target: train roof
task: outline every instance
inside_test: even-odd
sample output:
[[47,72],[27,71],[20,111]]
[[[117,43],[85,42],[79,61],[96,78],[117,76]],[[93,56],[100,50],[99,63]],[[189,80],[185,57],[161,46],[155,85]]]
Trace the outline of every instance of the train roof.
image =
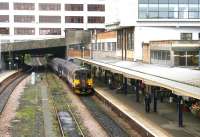
[[64,59],[58,58],[54,58],[53,61],[56,62],[56,63],[61,65],[69,71],[74,72],[78,70],[86,70],[88,69],[84,67],[76,64],[70,61]]

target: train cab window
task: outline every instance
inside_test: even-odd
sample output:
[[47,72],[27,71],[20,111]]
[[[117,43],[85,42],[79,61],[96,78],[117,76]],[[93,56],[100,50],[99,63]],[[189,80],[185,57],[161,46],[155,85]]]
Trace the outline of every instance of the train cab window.
[[75,77],[75,79],[79,79],[79,76],[76,72]]
[[88,79],[91,78],[91,73],[89,72],[88,71],[87,76]]

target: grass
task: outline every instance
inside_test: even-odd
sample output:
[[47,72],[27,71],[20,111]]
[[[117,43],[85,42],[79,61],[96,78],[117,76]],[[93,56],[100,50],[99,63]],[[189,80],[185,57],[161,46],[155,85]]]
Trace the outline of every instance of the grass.
[[39,89],[38,85],[35,86],[29,85],[28,86],[23,93],[20,100],[20,104],[17,110],[16,116],[14,120],[12,122],[12,135],[16,137],[35,136],[44,136],[43,123],[43,121],[41,121],[42,117],[43,117],[41,109],[41,99],[39,95]]

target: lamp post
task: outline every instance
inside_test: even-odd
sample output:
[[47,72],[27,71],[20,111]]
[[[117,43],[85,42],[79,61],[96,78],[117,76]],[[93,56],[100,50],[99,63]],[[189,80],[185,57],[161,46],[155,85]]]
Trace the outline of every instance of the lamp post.
[[84,51],[85,47],[83,45],[82,49],[83,53],[83,59],[84,57]]
[[2,52],[1,39],[0,41],[0,72],[2,69],[2,58],[1,55],[2,57]]

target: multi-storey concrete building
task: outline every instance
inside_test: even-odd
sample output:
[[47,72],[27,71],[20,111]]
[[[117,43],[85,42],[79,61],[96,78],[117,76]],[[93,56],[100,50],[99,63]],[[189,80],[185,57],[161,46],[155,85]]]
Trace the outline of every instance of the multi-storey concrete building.
[[58,38],[65,36],[64,31],[66,29],[81,29],[85,30],[94,29],[104,29],[105,15],[105,0],[60,0],[62,1],[54,0],[31,0],[33,1],[25,0],[0,0],[0,42],[12,42],[26,40],[35,39]]
[[[142,60],[142,45],[151,41],[164,40],[199,40],[200,38],[200,1],[198,0],[126,0],[126,2],[122,0],[117,0],[113,3],[107,4],[107,9],[112,9],[113,13],[109,13],[109,15],[115,15],[111,17],[106,18],[107,29],[117,29],[120,34],[125,37],[118,37],[118,41],[122,40],[122,44],[118,44],[117,49],[122,51],[122,59],[127,59],[126,54],[128,47],[131,41],[132,45],[130,46],[133,53],[133,60]],[[132,31],[133,35],[127,36],[128,32],[127,30],[131,30],[130,26],[132,27]],[[193,50],[190,48],[186,48],[185,51]],[[133,41],[130,40],[133,39]]]

